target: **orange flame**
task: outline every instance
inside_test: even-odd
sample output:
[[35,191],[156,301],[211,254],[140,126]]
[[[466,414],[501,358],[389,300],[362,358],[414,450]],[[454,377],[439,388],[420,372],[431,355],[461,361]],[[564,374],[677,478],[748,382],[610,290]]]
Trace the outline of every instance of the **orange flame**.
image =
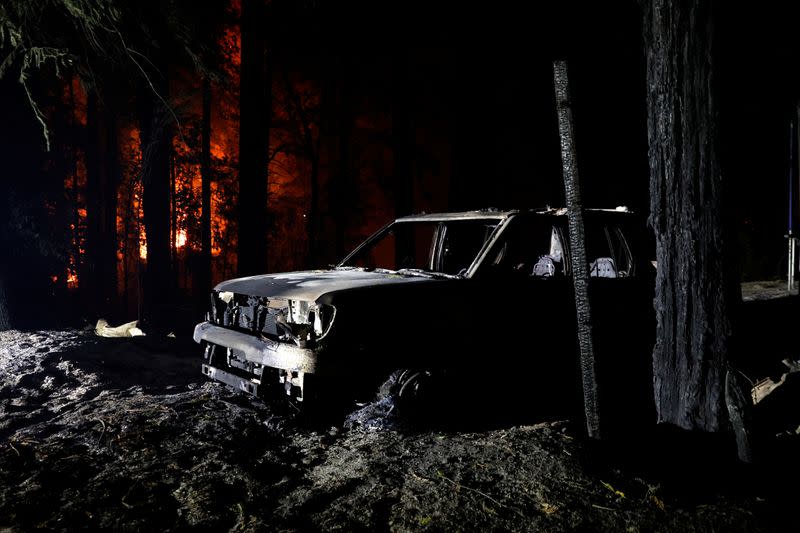
[[176,248],[181,248],[185,246],[187,242],[187,233],[185,227],[178,230],[176,237],[176,241],[175,244]]
[[144,227],[142,227],[139,234],[139,257],[144,260],[148,259],[147,258],[147,245],[146,232]]

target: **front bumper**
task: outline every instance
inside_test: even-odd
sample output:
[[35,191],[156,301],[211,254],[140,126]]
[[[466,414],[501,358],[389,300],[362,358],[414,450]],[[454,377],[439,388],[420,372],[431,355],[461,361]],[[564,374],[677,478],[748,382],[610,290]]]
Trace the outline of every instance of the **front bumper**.
[[278,342],[264,337],[259,337],[214,325],[209,322],[202,322],[195,327],[193,338],[195,342],[200,343],[204,341],[238,351],[243,354],[247,361],[278,369],[306,373],[314,373],[317,368],[317,355],[313,349],[301,348],[290,344]]
[[[261,368],[268,367],[279,371],[279,381],[284,384],[287,395],[293,396],[302,401],[305,375],[314,373],[317,369],[317,354],[314,350],[276,341],[271,339],[218,326],[208,322],[202,322],[195,327],[193,338],[196,343],[205,342],[235,351],[239,356]],[[203,364],[202,370],[204,374],[211,378],[258,397],[263,375],[243,375],[233,369],[229,371],[212,364]]]

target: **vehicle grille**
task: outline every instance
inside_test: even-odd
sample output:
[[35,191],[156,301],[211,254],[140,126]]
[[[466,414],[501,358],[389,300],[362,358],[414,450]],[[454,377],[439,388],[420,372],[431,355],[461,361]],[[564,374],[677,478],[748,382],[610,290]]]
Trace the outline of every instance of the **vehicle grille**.
[[271,302],[266,298],[235,294],[232,300],[227,303],[219,298],[218,293],[214,292],[212,296],[212,307],[211,320],[214,324],[253,332],[258,332],[277,340],[279,336],[277,318],[280,313],[285,313],[284,306],[275,305],[279,302]]

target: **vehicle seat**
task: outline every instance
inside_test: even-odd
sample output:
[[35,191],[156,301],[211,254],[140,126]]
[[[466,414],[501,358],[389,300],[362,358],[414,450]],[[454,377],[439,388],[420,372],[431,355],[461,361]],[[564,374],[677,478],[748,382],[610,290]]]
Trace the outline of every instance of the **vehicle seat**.
[[617,276],[616,268],[613,259],[609,257],[597,257],[590,265],[590,277],[607,278],[616,278]]
[[533,268],[532,275],[534,277],[553,277],[555,274],[555,265],[553,260],[549,255],[540,256]]

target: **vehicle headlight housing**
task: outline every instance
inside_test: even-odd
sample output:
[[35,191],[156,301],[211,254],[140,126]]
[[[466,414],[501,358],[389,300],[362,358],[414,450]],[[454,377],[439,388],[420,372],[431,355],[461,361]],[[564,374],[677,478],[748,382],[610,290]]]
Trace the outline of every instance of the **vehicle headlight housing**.
[[304,343],[310,341],[318,341],[325,337],[329,332],[335,317],[336,311],[335,307],[325,304],[321,304],[300,300],[295,300],[289,299],[285,317],[285,322],[290,328],[297,341]]

